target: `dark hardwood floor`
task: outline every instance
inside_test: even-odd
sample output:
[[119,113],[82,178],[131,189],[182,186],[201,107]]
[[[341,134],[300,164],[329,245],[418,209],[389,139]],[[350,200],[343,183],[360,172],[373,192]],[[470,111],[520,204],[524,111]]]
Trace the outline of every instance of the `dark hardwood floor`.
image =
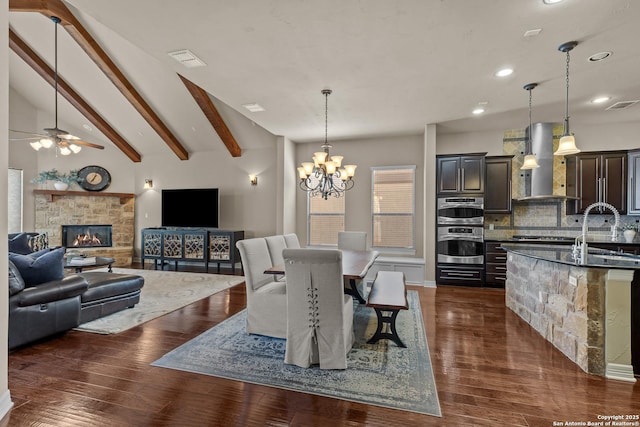
[[423,288],[411,287],[419,292],[438,393],[443,414],[441,418],[382,408],[150,366],[151,362],[245,307],[245,292],[242,284],[125,332],[115,335],[99,335],[74,331],[9,353],[9,387],[15,406],[3,425],[14,426],[331,426],[552,426],[554,422],[597,422],[599,415],[640,415],[640,385],[610,380],[586,374],[504,306],[504,292],[500,290],[453,287]]

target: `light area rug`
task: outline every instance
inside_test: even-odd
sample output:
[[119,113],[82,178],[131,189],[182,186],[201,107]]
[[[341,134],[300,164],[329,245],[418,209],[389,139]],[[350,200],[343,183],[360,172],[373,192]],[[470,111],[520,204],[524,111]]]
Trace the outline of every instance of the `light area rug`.
[[174,369],[346,400],[436,416],[441,415],[418,296],[415,291],[408,291],[410,310],[400,312],[397,318],[397,331],[408,348],[400,348],[388,340],[382,340],[375,344],[365,343],[375,332],[377,321],[374,310],[354,302],[354,329],[356,341],[348,357],[348,368],[344,370],[321,370],[316,366],[306,369],[284,363],[285,340],[246,333],[246,309],[240,312],[153,362],[152,366]]
[[156,270],[148,270],[113,268],[113,273],[131,274],[143,276],[145,281],[140,296],[140,302],[133,307],[112,314],[80,325],[76,330],[102,334],[112,334],[119,333],[178,309],[194,302],[212,295],[244,281],[244,276],[239,276],[186,272],[172,272]]

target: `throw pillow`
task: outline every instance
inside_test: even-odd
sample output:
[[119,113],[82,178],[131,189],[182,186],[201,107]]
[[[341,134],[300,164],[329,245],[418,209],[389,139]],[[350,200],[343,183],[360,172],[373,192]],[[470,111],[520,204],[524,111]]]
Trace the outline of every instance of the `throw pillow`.
[[48,233],[44,232],[46,233],[41,233],[35,236],[29,236],[28,243],[29,247],[30,247],[32,252],[36,252],[40,250],[45,249],[49,247],[48,237]]
[[8,266],[9,292],[9,296],[12,296],[23,290],[25,288],[25,284],[16,266],[10,261]]
[[46,252],[37,258],[29,255],[11,254],[9,256],[10,260],[14,263],[24,280],[26,287],[30,287],[50,281],[62,279],[64,275],[63,259],[64,255],[64,248],[60,248]]
[[29,235],[25,233],[20,233],[13,238],[8,240],[8,248],[9,252],[12,252],[18,254],[28,254],[32,252],[31,248],[29,246]]

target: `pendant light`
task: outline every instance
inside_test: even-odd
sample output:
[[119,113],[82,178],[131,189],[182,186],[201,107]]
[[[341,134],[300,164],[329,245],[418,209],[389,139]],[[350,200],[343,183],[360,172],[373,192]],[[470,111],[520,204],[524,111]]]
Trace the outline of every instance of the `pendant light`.
[[539,167],[536,157],[532,152],[532,121],[531,117],[532,111],[532,90],[537,87],[537,83],[530,83],[526,85],[523,88],[529,92],[529,105],[528,103],[529,111],[529,125],[527,135],[525,142],[525,149],[527,154],[525,155],[522,167],[519,169],[525,170],[534,169]]
[[576,147],[575,138],[570,132],[569,125],[569,113],[568,109],[569,99],[569,75],[570,51],[579,44],[575,41],[570,41],[559,46],[558,50],[562,52],[566,53],[566,104],[564,124],[564,132],[559,142],[558,150],[553,155],[562,156],[579,153],[581,150]]

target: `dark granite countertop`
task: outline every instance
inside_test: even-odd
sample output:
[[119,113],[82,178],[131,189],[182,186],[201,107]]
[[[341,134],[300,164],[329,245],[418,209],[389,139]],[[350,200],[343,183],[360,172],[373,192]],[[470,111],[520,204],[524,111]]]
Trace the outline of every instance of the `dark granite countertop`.
[[589,247],[586,264],[579,264],[574,261],[572,254],[571,246],[563,245],[547,245],[543,247],[537,244],[527,245],[522,243],[516,244],[506,243],[500,246],[509,252],[511,252],[543,260],[560,263],[573,266],[589,268],[623,269],[640,270],[640,256],[636,256],[627,254],[622,254],[617,252]]
[[[573,244],[575,240],[575,236],[558,236],[544,237],[540,236],[538,237],[521,237],[499,238],[489,238],[485,237],[484,242],[491,242],[517,243],[538,245],[538,244],[561,245],[569,245]],[[589,244],[596,245],[600,244],[605,245],[636,246],[640,246],[640,239],[636,238],[633,242],[628,242],[621,238],[615,241],[596,239],[589,239],[588,237],[587,242]]]

